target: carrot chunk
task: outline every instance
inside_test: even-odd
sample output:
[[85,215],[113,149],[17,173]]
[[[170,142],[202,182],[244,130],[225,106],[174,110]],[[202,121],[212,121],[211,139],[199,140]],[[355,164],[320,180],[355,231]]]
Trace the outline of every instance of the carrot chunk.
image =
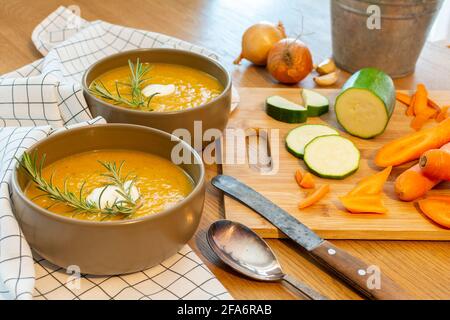
[[311,189],[315,187],[315,183],[314,178],[312,174],[308,172],[303,177],[300,184],[301,187],[307,189]]
[[425,152],[421,157],[419,161],[419,164],[422,171],[426,176],[432,179],[445,180],[450,181],[450,153],[444,150],[437,149],[433,149]]
[[300,202],[298,207],[300,208],[298,209],[303,209],[308,207],[316,203],[326,195],[330,190],[329,184],[325,184],[320,187],[314,191]]
[[295,179],[298,185],[301,187],[301,183],[303,175],[302,174],[301,170],[299,169],[297,169],[295,173]]
[[[419,163],[418,163],[405,171],[398,176],[396,180],[394,185],[396,194],[400,200],[407,201],[412,201],[418,198],[423,196],[436,185],[442,180],[431,178],[425,175],[421,169]],[[450,152],[450,143],[447,143],[440,148],[440,150]]]

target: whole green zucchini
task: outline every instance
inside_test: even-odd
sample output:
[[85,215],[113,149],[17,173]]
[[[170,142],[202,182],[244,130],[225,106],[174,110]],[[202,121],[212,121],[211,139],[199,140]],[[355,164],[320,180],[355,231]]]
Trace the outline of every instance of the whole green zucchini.
[[392,80],[389,75],[380,70],[373,68],[364,68],[353,74],[344,85],[340,93],[336,99],[334,108],[337,120],[342,127],[349,133],[355,136],[366,139],[374,137],[383,133],[390,119],[395,107],[395,88]]

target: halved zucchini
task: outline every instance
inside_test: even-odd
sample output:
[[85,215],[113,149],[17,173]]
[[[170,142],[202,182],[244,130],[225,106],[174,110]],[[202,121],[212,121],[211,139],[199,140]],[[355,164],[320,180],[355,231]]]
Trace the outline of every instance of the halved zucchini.
[[360,152],[351,141],[343,137],[336,135],[330,135],[326,136],[318,136],[306,145],[304,153],[304,161],[309,170],[320,177],[332,179],[342,179],[356,172],[359,166]]
[[325,125],[315,124],[305,124],[307,125],[302,125],[291,130],[288,134],[286,138],[286,147],[289,152],[295,156],[302,159],[304,155],[304,148],[310,141],[319,136],[328,135],[339,135],[339,133],[334,129]]
[[303,106],[292,102],[282,97],[278,96],[271,96],[266,99],[266,113],[273,118],[279,121],[290,123],[301,123],[306,121],[308,113],[306,108]]
[[306,89],[302,89],[302,96],[304,103],[307,108],[309,117],[316,117],[328,112],[329,108],[329,102],[328,98],[314,91]]
[[361,138],[372,138],[384,132],[392,114],[395,106],[395,88],[392,80],[388,75],[381,71],[373,68],[364,68],[352,75],[344,85],[341,92],[337,98],[335,104],[335,111],[337,119],[340,124],[348,133]]

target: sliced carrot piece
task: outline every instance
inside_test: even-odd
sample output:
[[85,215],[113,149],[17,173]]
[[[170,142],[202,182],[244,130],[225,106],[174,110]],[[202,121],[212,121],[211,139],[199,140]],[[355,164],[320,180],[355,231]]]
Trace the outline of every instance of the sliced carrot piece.
[[329,184],[325,184],[320,187],[314,191],[305,198],[299,203],[299,209],[303,209],[308,207],[314,204],[324,197],[330,190]]
[[303,175],[302,174],[301,170],[299,169],[297,169],[295,173],[295,179],[298,185],[301,187],[301,183]]
[[408,95],[404,93],[400,92],[396,92],[396,100],[397,100],[404,104],[408,106],[411,104],[411,97]]
[[430,149],[439,148],[450,141],[450,117],[434,127],[415,132],[390,142],[383,146],[377,153],[375,159],[375,164],[381,167],[395,166],[417,159],[426,151]]
[[339,198],[344,207],[351,213],[381,213],[379,214],[387,213],[387,209],[384,206],[380,195],[348,195]]
[[441,107],[433,100],[429,98],[428,97],[427,105],[432,108],[438,113],[441,111]]
[[436,117],[436,121],[438,122],[442,122],[444,120],[448,117],[448,110],[450,106],[443,106],[442,108]]
[[308,172],[303,177],[300,184],[301,187],[307,189],[311,189],[315,187],[315,183],[314,178],[312,174]]
[[390,166],[375,174],[365,178],[358,182],[355,188],[352,189],[347,195],[359,195],[357,194],[364,195],[362,194],[371,195],[382,193],[383,187],[389,176],[392,170],[392,166]]
[[414,116],[414,107],[416,99],[416,95],[415,94],[411,97],[411,101],[406,111],[406,115],[409,116]]
[[439,199],[434,199],[431,197],[418,201],[419,206],[421,210],[428,218],[432,220],[436,223],[446,228],[450,228],[450,201],[443,200]]

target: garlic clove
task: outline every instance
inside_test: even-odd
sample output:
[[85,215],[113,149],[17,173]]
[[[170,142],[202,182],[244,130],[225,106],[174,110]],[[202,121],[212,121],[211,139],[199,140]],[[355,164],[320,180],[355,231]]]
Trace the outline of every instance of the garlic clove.
[[331,73],[317,77],[314,77],[314,82],[320,86],[328,86],[333,84],[337,82],[338,78],[338,76],[337,72],[333,72]]
[[316,71],[321,75],[325,75],[333,72],[336,71],[336,66],[333,60],[329,58],[322,62],[316,67]]

